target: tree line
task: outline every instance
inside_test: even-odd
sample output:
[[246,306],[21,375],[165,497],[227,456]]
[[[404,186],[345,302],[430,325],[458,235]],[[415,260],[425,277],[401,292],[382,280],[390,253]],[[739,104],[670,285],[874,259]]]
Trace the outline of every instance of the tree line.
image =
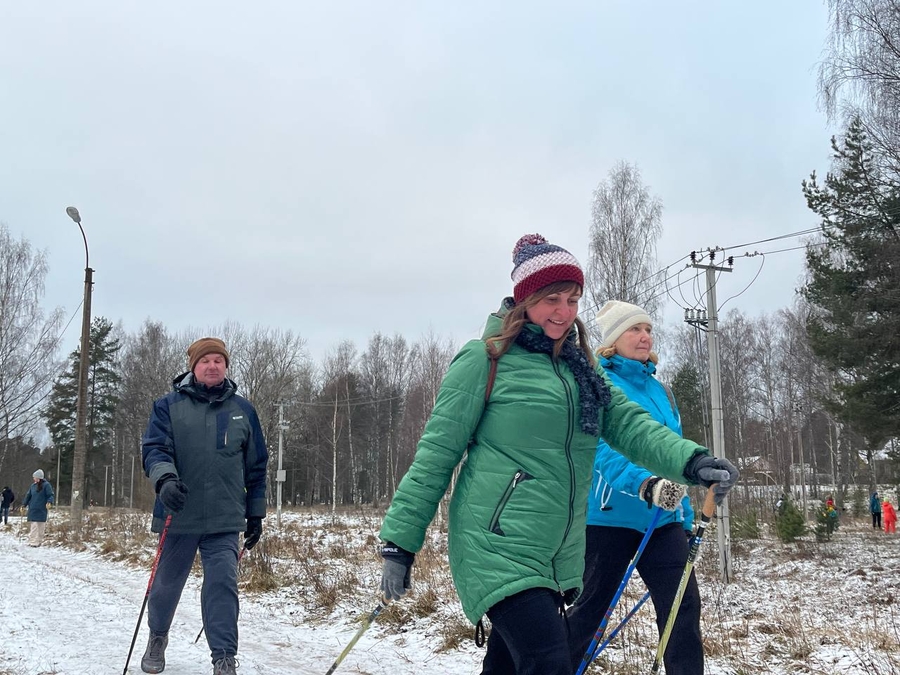
[[[742,465],[745,497],[755,484],[787,491],[806,484],[814,494],[823,483],[837,487],[839,501],[851,485],[896,482],[900,431],[900,232],[900,0],[827,0],[831,19],[829,41],[819,73],[820,94],[828,116],[843,130],[831,140],[832,163],[824,178],[813,172],[797,186],[821,225],[807,238],[804,276],[792,305],[754,318],[735,308],[720,317],[722,380],[727,455]],[[283,432],[284,493],[287,504],[379,504],[389,499],[411,460],[448,364],[459,345],[432,333],[416,339],[374,333],[363,347],[343,340],[317,364],[310,358],[302,335],[275,327],[249,327],[236,323],[175,331],[152,319],[131,333],[102,315],[91,324],[86,502],[146,509],[154,497],[141,475],[139,443],[153,400],[170,390],[172,378],[185,370],[186,345],[205,334],[223,337],[231,352],[230,375],[257,408],[272,454],[270,484],[274,485],[279,431]],[[58,359],[63,312],[42,308],[46,257],[0,224],[0,481],[24,487],[38,461],[57,486],[63,504],[70,492],[79,350]],[[589,230],[586,301],[597,308],[607,299],[626,300],[657,311],[667,271],[656,269],[656,242],[662,229],[662,204],[643,183],[637,166],[620,161],[595,191]],[[665,335],[663,378],[669,379],[678,398],[686,436],[708,444],[709,413],[706,337],[701,326],[681,326]],[[43,424],[49,431],[51,444],[41,450],[34,440]],[[279,430],[279,405],[290,424]]]

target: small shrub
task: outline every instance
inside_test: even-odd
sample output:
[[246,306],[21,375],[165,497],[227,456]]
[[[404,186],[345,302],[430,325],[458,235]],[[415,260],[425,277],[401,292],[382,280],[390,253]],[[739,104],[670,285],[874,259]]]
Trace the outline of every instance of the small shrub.
[[864,517],[868,515],[869,502],[867,493],[864,489],[857,486],[853,489],[851,501],[851,508],[852,512],[855,517]]
[[748,540],[761,538],[761,534],[758,515],[757,511],[751,510],[747,515],[741,516],[734,516],[731,521],[731,535],[734,540]]
[[441,605],[441,600],[436,591],[430,587],[426,587],[422,591],[415,594],[413,604],[410,611],[416,616],[421,617],[426,617],[434,614]]
[[790,543],[794,541],[805,534],[806,530],[802,514],[792,501],[786,501],[782,507],[780,512],[776,518],[776,532],[780,540],[785,543]]
[[837,511],[832,507],[828,506],[824,506],[816,510],[816,523],[814,527],[814,532],[816,539],[819,543],[830,541],[834,532],[838,525]]
[[452,651],[457,649],[468,640],[474,640],[474,627],[466,620],[456,617],[452,617],[442,622],[441,643],[436,652],[443,652]]

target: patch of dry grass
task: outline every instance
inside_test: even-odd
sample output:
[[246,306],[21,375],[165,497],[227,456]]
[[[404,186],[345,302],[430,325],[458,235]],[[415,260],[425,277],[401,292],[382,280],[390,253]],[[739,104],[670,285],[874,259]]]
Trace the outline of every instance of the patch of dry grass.
[[[900,617],[896,614],[900,595],[900,556],[895,541],[845,517],[832,542],[816,543],[812,534],[792,544],[781,544],[764,522],[759,537],[732,542],[734,582],[725,586],[719,579],[715,527],[707,534],[696,570],[703,595],[702,632],[707,660],[725,672],[741,674],[829,672],[821,666],[810,665],[823,651],[854,655],[874,675],[900,672]],[[241,591],[291,607],[297,623],[360,620],[376,605],[381,566],[377,534],[383,513],[369,509],[346,509],[333,514],[320,508],[287,513],[279,530],[273,516],[266,519],[261,543],[242,557],[240,572]],[[448,567],[446,534],[433,527],[415,561],[412,590],[402,601],[389,604],[373,627],[400,646],[413,630],[433,635],[435,652],[470,648],[475,630],[461,613]],[[150,569],[158,537],[149,532],[149,515],[93,508],[87,512],[82,538],[76,536],[59,510],[53,512],[47,538],[49,543],[96,551],[99,555]],[[619,674],[644,672],[652,662],[658,638],[652,603],[648,603],[600,657],[592,671]],[[636,603],[644,589],[637,575],[620,602],[613,624]],[[16,536],[27,537],[27,523],[11,524]]]

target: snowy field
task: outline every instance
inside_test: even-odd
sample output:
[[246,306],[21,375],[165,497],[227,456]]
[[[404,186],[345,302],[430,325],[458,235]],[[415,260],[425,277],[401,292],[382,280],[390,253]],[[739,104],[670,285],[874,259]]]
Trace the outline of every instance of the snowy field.
[[[708,537],[698,575],[704,598],[704,637],[710,675],[795,674],[885,675],[900,672],[900,623],[896,610],[900,592],[900,539],[848,518],[830,543],[816,544],[811,536],[796,544],[784,545],[764,533],[763,539],[734,542],[735,583],[725,586],[718,581],[714,534]],[[54,511],[43,548],[26,546],[27,525],[15,516],[0,532],[0,675],[67,675],[122,672],[147,582],[154,550],[144,516],[131,515],[140,536],[130,532],[122,515],[91,514],[91,540],[77,552],[59,543],[68,540],[63,514]],[[274,532],[274,517],[267,520],[268,549],[261,544],[243,561],[239,672],[269,674],[324,674],[359,626],[356,622],[374,606],[379,569],[374,543],[377,516],[286,513],[281,534]],[[440,534],[433,534],[431,548],[414,570],[415,595],[394,606],[366,633],[336,673],[409,675],[423,673],[478,674],[483,651],[476,648],[448,583]],[[166,673],[187,675],[212,672],[205,640],[193,643],[200,628],[199,577],[190,577],[170,634]],[[591,672],[648,673],[656,640],[651,607],[645,607]],[[139,662],[147,637],[145,616],[128,672],[140,673]],[[642,591],[636,579],[623,600],[621,613],[633,605]]]

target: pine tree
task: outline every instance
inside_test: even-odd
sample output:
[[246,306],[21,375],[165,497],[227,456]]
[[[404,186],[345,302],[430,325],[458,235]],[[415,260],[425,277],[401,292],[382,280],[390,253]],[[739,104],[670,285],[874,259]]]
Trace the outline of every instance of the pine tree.
[[779,538],[785,543],[790,543],[805,534],[806,528],[802,515],[792,500],[786,500],[776,518],[776,532]]
[[[102,501],[104,468],[112,454],[114,440],[114,412],[118,402],[120,377],[116,368],[116,357],[120,348],[120,339],[114,335],[113,324],[103,317],[96,317],[92,323],[90,333],[90,365],[88,371],[86,441],[87,446],[85,504],[89,504],[92,497]],[[54,445],[61,453],[61,485],[57,486],[58,491],[64,487],[70,496],[77,403],[78,376],[80,360],[80,348],[76,348],[68,358],[69,366],[53,385],[44,414]]]
[[708,443],[704,427],[703,404],[701,393],[701,383],[697,370],[686,363],[677,370],[672,382],[672,390],[675,396],[681,418],[683,436],[700,444],[704,445]]
[[837,529],[838,523],[837,513],[833,506],[822,505],[816,512],[816,524],[814,528],[814,533],[817,541],[820,542],[830,541],[833,533]]
[[900,434],[900,348],[896,338],[900,328],[900,194],[897,187],[881,177],[862,123],[854,118],[842,139],[832,139],[834,172],[820,185],[814,172],[802,187],[810,209],[822,217],[822,242],[808,246],[806,255],[809,278],[803,292],[814,308],[808,323],[809,338],[814,353],[837,378],[834,395],[827,403],[831,412],[865,437],[871,454],[888,439]]

